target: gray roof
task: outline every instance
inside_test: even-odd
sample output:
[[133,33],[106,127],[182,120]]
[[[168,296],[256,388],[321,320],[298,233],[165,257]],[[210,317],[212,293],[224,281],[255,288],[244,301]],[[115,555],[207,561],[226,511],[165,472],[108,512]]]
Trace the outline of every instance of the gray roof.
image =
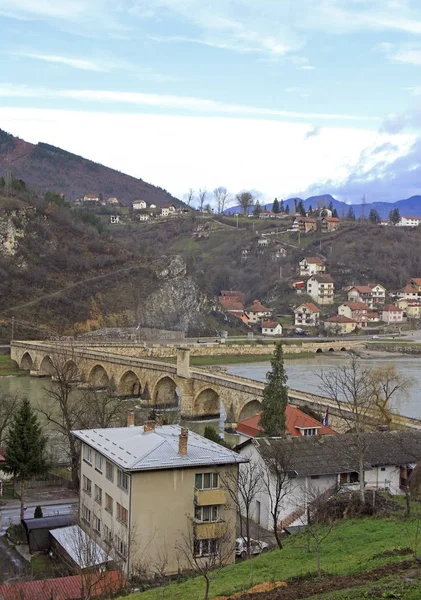
[[75,515],[71,513],[66,514],[37,518],[30,518],[22,520],[22,522],[27,532],[37,529],[49,529],[62,527],[70,525],[74,523],[75,519]]
[[[270,457],[274,447],[280,446],[280,452],[287,457],[286,467],[289,471],[293,471],[299,476],[326,475],[358,471],[358,453],[353,434],[344,434],[341,435],[296,437],[291,435],[284,438],[256,438],[251,442],[244,442],[254,444],[264,459]],[[371,432],[363,434],[366,443],[365,466],[367,470],[375,466],[395,465],[399,466],[418,462],[421,458],[421,431],[413,430],[386,432]]]
[[73,435],[99,452],[114,463],[124,469],[130,471],[153,470],[217,465],[246,462],[244,458],[232,451],[191,431],[188,434],[187,456],[179,455],[179,438],[181,427],[177,425],[166,425],[162,426],[156,426],[155,430],[144,433],[144,426],[83,430],[73,431]]

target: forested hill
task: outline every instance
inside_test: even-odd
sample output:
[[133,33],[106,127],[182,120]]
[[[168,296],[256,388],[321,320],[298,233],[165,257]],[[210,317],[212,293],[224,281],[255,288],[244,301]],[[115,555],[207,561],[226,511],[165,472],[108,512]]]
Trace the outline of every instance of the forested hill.
[[101,194],[105,197],[116,197],[124,204],[128,205],[132,200],[143,199],[149,204],[153,203],[159,206],[168,203],[179,205],[180,201],[163,189],[136,178],[99,164],[56,147],[41,142],[35,145],[13,136],[0,129],[0,176],[5,174],[8,160],[14,177],[23,180],[31,187],[42,193],[49,191],[53,191],[64,194],[66,198],[74,200],[86,194]]

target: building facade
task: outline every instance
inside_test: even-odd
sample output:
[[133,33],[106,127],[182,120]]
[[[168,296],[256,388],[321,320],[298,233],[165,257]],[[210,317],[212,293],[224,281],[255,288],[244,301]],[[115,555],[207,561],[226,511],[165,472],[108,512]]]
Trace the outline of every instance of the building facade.
[[328,305],[333,303],[334,297],[334,282],[332,276],[325,274],[311,276],[306,283],[307,294],[311,296],[315,301],[317,303],[321,305]]

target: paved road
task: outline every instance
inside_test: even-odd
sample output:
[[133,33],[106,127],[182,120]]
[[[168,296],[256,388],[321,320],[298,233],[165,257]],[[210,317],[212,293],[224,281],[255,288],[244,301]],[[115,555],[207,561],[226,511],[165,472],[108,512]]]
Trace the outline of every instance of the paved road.
[[[66,503],[59,503],[55,502],[51,504],[42,504],[43,516],[52,516],[72,513],[77,505],[77,501],[73,502],[66,501]],[[1,531],[5,531],[9,525],[19,523],[20,519],[20,508],[17,504],[9,507],[3,507],[0,512],[1,523]],[[32,518],[37,504],[31,504],[26,507],[25,514],[25,518]]]

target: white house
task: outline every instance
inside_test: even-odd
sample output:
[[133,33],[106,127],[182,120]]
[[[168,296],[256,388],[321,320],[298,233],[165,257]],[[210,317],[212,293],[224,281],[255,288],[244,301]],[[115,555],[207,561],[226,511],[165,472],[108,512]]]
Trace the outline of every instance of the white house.
[[170,204],[164,204],[161,209],[161,216],[166,217],[176,212],[176,208],[174,205]]
[[318,274],[312,276],[308,279],[306,284],[307,294],[311,296],[318,304],[325,305],[332,304],[334,299],[334,280],[329,274]]
[[115,197],[109,197],[106,203],[109,205],[119,205],[119,200]]
[[263,319],[262,324],[262,334],[264,335],[275,336],[282,335],[282,326],[280,323],[273,321],[264,321]]
[[137,200],[132,203],[133,210],[143,210],[147,208],[147,205],[145,201],[143,200]]
[[372,301],[374,305],[380,305],[385,303],[386,293],[386,288],[380,284],[376,283],[372,284],[373,283],[369,283],[368,285],[371,289],[372,293]]
[[397,224],[397,226],[408,227],[417,227],[421,222],[421,217],[409,216],[402,216]]
[[359,285],[351,287],[348,291],[348,301],[353,302],[364,302],[369,308],[373,308],[373,295],[372,288],[368,285]]
[[306,326],[317,327],[319,324],[320,313],[320,309],[316,305],[312,303],[304,303],[294,309],[295,325],[301,327]]
[[263,306],[259,300],[254,300],[252,305],[245,309],[245,312],[249,319],[249,323],[258,323],[261,319],[266,318],[271,316],[271,311],[268,307]]
[[269,240],[266,238],[260,238],[258,241],[258,247],[268,247],[269,245]]
[[100,201],[99,195],[95,194],[86,194],[83,198],[83,202],[86,203],[99,203]]
[[116,224],[120,223],[120,216],[118,215],[111,215],[110,218],[110,223],[112,224]]
[[302,277],[306,276],[310,276],[314,274],[320,273],[324,273],[326,271],[326,267],[325,263],[321,258],[317,257],[304,257],[299,263],[299,273]]
[[[283,529],[293,524],[305,523],[306,510],[309,502],[317,495],[335,493],[342,488],[359,489],[358,451],[355,445],[348,443],[354,439],[351,433],[341,435],[287,436],[283,438],[256,438],[247,440],[237,447],[241,456],[250,460],[251,464],[256,466],[261,475],[261,484],[251,507],[252,519],[266,529],[272,529],[272,520],[270,512],[272,494],[268,493],[268,488],[274,491],[276,478],[269,466],[274,461],[285,473],[284,496],[281,502],[279,517],[279,526]],[[366,489],[384,489],[395,495],[403,494],[408,483],[408,477],[421,457],[421,431],[413,430],[373,432],[363,434],[367,442],[364,464],[364,480]],[[248,469],[247,465],[241,465],[240,469]]]
[[389,304],[384,306],[380,313],[382,321],[389,324],[398,324],[404,322],[404,310],[401,308],[392,304]]
[[139,217],[139,221],[144,222],[149,220],[150,218],[148,214],[140,214]]

